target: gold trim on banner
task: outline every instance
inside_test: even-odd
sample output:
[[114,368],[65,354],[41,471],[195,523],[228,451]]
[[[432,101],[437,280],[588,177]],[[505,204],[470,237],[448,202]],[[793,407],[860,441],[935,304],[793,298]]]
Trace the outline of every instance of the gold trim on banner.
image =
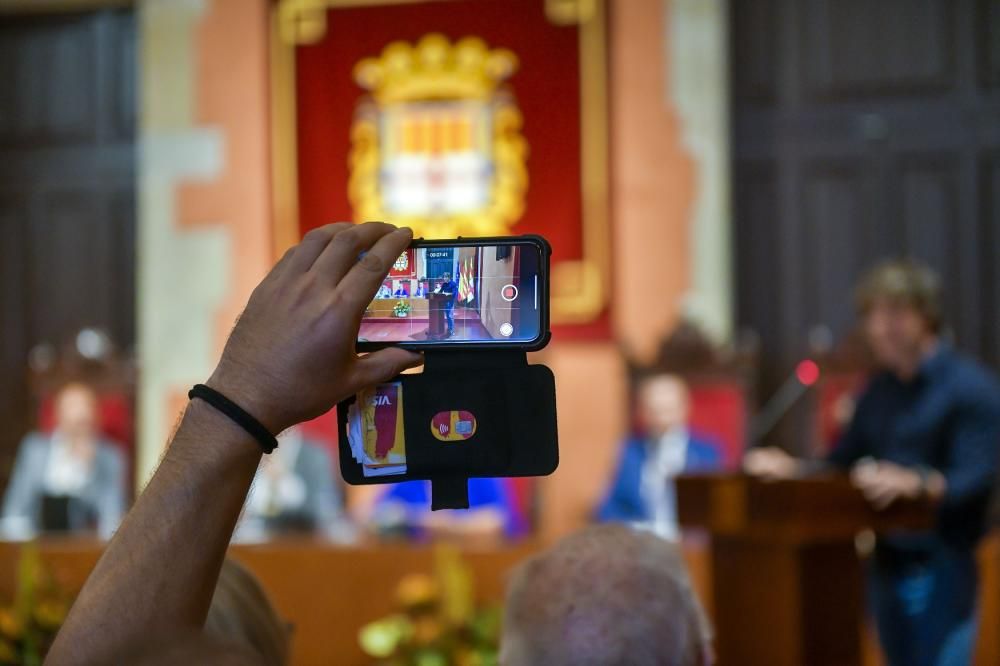
[[[582,259],[560,262],[552,267],[551,312],[553,324],[579,324],[593,321],[604,309],[610,289],[610,222],[608,176],[608,124],[606,18],[606,0],[539,0],[545,2],[546,17],[555,25],[579,24],[582,224]],[[295,46],[319,42],[326,33],[326,9],[340,7],[407,4],[421,0],[282,0],[272,11],[271,69],[272,161],[274,230],[273,238],[276,257],[280,256],[299,237],[298,228],[295,68]]]
[[[491,49],[479,37],[466,37],[452,44],[443,34],[431,33],[412,45],[404,41],[389,43],[380,55],[367,58],[357,64],[354,70],[355,79],[360,86],[370,91],[372,98],[359,106],[351,132],[352,148],[349,158],[351,170],[347,191],[356,221],[383,220],[412,228],[416,237],[447,238],[466,236],[507,236],[523,214],[525,192],[528,186],[527,160],[528,146],[520,131],[523,121],[514,99],[503,83],[517,70],[518,58],[506,49]],[[390,120],[380,116],[378,108],[385,104],[413,102],[427,99],[447,99],[469,103],[480,111],[488,107],[494,173],[488,205],[474,212],[432,216],[390,213],[384,209],[383,193],[379,190],[379,174],[383,166],[379,133],[393,134]]]

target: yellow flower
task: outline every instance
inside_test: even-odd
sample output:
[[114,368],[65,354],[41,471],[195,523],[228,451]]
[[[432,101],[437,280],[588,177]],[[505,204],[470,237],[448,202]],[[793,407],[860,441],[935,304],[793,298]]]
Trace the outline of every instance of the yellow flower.
[[413,642],[418,646],[426,646],[431,644],[438,640],[444,632],[445,627],[438,617],[430,615],[426,615],[413,620]]
[[412,631],[409,621],[404,616],[394,615],[365,625],[359,632],[359,643],[363,651],[370,656],[381,659],[389,658],[401,643],[408,638]]
[[7,663],[17,663],[20,661],[16,652],[14,645],[4,639],[0,638],[0,662]]
[[33,613],[34,619],[37,624],[44,629],[51,630],[59,629],[66,617],[68,610],[67,606],[64,602],[57,600],[41,600],[38,604]]
[[0,610],[0,634],[10,638],[16,639],[20,638],[23,632],[23,623],[19,620],[11,609],[5,608]]
[[415,573],[405,576],[399,583],[397,589],[397,601],[405,608],[410,608],[436,602],[438,595],[438,588],[434,579],[424,574]]

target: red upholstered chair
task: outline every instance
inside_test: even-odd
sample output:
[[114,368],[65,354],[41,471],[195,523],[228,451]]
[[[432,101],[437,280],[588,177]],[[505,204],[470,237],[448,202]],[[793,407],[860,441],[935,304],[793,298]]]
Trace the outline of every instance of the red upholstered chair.
[[713,437],[722,445],[724,465],[727,470],[736,470],[739,466],[747,438],[747,426],[748,416],[746,387],[737,379],[720,378],[713,380],[690,380],[691,410],[689,421],[690,429],[694,432]]

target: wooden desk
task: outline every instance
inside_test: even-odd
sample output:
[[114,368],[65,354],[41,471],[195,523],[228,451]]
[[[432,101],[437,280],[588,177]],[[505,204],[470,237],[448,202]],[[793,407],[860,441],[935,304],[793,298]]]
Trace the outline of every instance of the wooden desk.
[[[358,647],[357,634],[360,627],[395,610],[395,594],[398,581],[406,574],[417,572],[431,573],[433,552],[431,546],[382,543],[346,547],[304,538],[288,539],[260,545],[236,545],[230,548],[230,556],[247,566],[259,578],[282,617],[293,625],[292,664],[334,664],[352,666],[373,663]],[[502,598],[507,572],[521,560],[538,550],[540,545],[532,541],[521,544],[462,549],[465,560],[474,573],[477,599],[486,602],[499,602]],[[99,558],[103,545],[95,540],[67,539],[46,539],[40,543],[41,556],[60,583],[72,590],[79,590]],[[0,598],[7,602],[13,595],[20,544],[0,542]]]
[[[372,300],[366,310],[366,315],[375,318],[394,318],[393,309],[397,303],[401,300],[409,303],[412,308],[407,318],[414,319],[425,319],[428,317],[429,303],[427,298],[406,298],[392,297],[394,298],[378,299]],[[405,321],[406,318],[400,318]]]
[[[677,483],[679,520],[683,526],[706,528],[712,535],[710,544],[712,601],[720,666],[761,664],[769,666],[873,663],[872,644],[865,645],[864,580],[854,538],[862,531],[927,527],[934,517],[928,504],[904,503],[883,512],[874,511],[844,476],[767,483],[736,475],[682,477]],[[997,540],[989,538],[980,550],[981,590],[981,620],[976,663],[1000,664],[997,652]]]
[[[359,627],[394,610],[394,596],[398,580],[410,572],[431,573],[432,553],[431,546],[375,543],[353,546],[339,546],[303,538],[258,545],[232,546],[230,555],[251,569],[259,578],[284,619],[294,624],[291,664],[311,665],[318,664],[368,665],[372,662],[361,652],[356,641]],[[500,601],[509,570],[524,558],[539,551],[544,545],[535,541],[522,544],[461,549],[474,574],[477,596],[481,601]],[[977,647],[977,664],[1000,664],[1000,637],[997,630],[1000,600],[1000,543],[991,538],[980,551],[982,582],[980,634]],[[86,539],[46,539],[39,544],[42,557],[61,584],[72,590],[80,589],[99,557],[104,544]],[[735,571],[715,583],[711,579],[712,557],[705,540],[685,541],[683,550],[697,591],[704,600],[711,616],[719,619],[719,604],[724,615],[733,599],[721,585],[734,576],[748,577],[744,571]],[[20,544],[0,542],[0,599],[7,602],[13,594]],[[790,630],[781,626],[770,626],[766,635],[773,637]],[[863,664],[877,666],[869,651]],[[762,662],[747,659],[736,662],[750,665]],[[756,610],[756,601],[746,611],[751,616]],[[726,641],[718,626],[719,641]],[[782,666],[782,662],[774,662],[768,666]],[[764,572],[753,572],[760,579]]]

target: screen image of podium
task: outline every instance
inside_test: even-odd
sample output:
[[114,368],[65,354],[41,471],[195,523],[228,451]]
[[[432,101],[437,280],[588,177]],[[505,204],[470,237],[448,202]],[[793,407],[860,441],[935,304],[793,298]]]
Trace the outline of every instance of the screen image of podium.
[[397,261],[364,314],[358,340],[370,342],[429,342],[445,340],[470,341],[514,341],[535,339],[539,328],[537,286],[539,257],[523,246],[500,245],[494,246],[421,247],[408,249]]

